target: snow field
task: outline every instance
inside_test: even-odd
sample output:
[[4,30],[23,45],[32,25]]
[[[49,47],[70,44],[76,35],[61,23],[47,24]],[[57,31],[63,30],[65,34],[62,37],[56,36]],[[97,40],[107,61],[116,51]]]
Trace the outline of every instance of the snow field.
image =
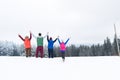
[[66,57],[66,61],[64,63],[61,58],[61,57],[54,58],[52,59],[46,58],[40,59],[42,58],[37,58],[33,57],[29,58],[23,57],[2,57],[1,55],[0,60],[0,79],[3,80],[120,80],[120,76],[119,78],[120,72],[120,57],[115,56],[109,57]]

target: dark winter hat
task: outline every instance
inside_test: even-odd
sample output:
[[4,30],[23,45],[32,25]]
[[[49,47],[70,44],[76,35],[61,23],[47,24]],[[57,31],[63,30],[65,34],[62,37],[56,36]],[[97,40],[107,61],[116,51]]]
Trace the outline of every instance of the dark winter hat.
[[52,40],[52,37],[50,37],[50,40]]
[[38,33],[39,36],[41,36],[41,33]]

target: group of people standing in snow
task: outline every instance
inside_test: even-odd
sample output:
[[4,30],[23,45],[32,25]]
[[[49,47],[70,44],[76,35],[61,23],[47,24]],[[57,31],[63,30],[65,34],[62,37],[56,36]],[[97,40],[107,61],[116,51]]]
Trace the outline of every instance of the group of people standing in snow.
[[31,42],[32,36],[36,39],[37,43],[36,53],[35,54],[36,58],[40,57],[39,56],[38,57],[40,51],[40,56],[42,59],[44,57],[43,44],[45,38],[47,37],[48,45],[48,56],[49,58],[53,58],[54,56],[53,50],[54,48],[54,44],[58,39],[58,41],[60,45],[60,50],[63,61],[65,60],[65,57],[66,45],[70,38],[68,38],[66,42],[62,41],[64,40],[60,41],[59,36],[54,40],[53,41],[52,37],[49,37],[48,33],[46,33],[48,34],[43,37],[41,33],[38,33],[38,34],[37,38],[31,31],[30,33],[30,37],[26,36],[24,39],[19,33],[18,35],[24,42],[25,51],[26,53],[26,57],[31,57]]

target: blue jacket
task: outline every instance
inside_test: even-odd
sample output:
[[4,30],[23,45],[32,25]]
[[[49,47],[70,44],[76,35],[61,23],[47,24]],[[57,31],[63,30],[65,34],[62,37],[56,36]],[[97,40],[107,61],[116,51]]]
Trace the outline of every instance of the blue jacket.
[[47,37],[48,45],[48,49],[53,49],[53,46],[57,39],[57,38],[53,41],[51,38],[50,40],[48,35]]

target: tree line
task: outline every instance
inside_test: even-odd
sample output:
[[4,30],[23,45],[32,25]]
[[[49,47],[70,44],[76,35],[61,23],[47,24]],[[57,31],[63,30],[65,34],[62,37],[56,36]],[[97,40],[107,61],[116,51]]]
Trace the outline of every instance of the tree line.
[[[81,45],[77,46],[74,44],[69,45],[71,46],[67,46],[66,55],[67,57],[78,56],[118,56],[119,54],[117,52],[117,47],[115,37],[112,43],[108,37],[104,40],[103,44],[99,44],[87,45]],[[0,56],[25,56],[24,46],[23,44],[19,45],[12,42],[6,41],[0,41]],[[60,57],[61,55],[59,50],[59,46],[55,46],[54,49],[54,56],[56,57]],[[44,46],[44,52],[46,58],[48,55],[48,53],[47,46]],[[36,50],[36,46],[32,46],[32,56],[34,56]],[[120,39],[118,39],[118,43],[120,47]]]

